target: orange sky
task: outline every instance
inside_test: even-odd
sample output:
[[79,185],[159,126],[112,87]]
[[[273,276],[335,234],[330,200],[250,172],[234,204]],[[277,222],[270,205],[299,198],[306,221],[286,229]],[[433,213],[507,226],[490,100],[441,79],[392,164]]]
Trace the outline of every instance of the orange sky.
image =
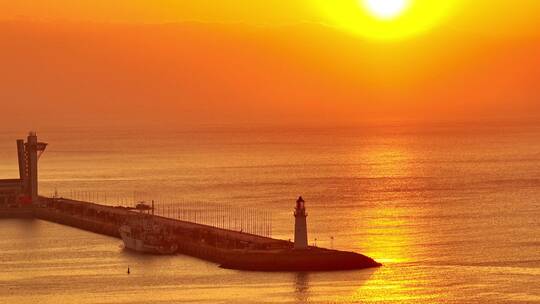
[[127,124],[150,123],[186,124],[239,123],[304,123],[349,124],[381,120],[519,118],[540,118],[540,97],[538,81],[540,74],[539,1],[526,0],[510,1],[485,0],[459,1],[452,13],[432,28],[417,35],[394,41],[379,41],[360,36],[333,23],[316,4],[318,0],[285,1],[277,0],[146,0],[33,0],[0,0],[0,93],[2,120],[0,126],[29,124],[21,119],[27,116],[34,127],[67,124]]

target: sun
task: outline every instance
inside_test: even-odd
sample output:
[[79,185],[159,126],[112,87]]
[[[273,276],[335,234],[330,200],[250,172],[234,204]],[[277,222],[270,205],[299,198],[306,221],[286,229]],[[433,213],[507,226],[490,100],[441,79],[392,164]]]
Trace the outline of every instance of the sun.
[[373,40],[392,41],[404,39],[426,32],[444,22],[459,5],[462,0],[309,0],[322,15],[324,23]]
[[409,0],[360,0],[365,8],[372,14],[377,18],[385,20],[389,20],[397,17],[404,13],[407,8],[409,4]]

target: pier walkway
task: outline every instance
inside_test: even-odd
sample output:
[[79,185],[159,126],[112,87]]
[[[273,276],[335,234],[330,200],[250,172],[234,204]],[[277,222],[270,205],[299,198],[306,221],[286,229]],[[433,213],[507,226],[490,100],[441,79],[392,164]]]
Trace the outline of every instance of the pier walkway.
[[[193,256],[221,263],[226,255],[224,251],[239,250],[275,250],[292,248],[293,244],[288,241],[274,239],[257,235],[213,227],[154,215],[154,222],[162,229],[171,233],[177,241],[179,252]],[[131,208],[108,206],[93,203],[60,198],[52,198],[40,197],[40,203],[32,209],[32,215],[36,218],[114,237],[120,238],[119,231],[120,226],[131,219],[140,216],[139,212]],[[24,217],[29,217],[27,209]]]

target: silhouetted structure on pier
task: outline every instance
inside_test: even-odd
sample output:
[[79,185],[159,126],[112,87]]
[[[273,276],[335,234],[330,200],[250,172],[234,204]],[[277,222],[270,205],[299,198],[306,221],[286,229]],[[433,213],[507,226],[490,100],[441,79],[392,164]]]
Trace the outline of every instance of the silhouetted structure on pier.
[[44,151],[47,145],[46,143],[38,142],[36,132],[30,132],[26,142],[22,139],[17,140],[17,150],[19,169],[19,179],[14,179],[0,180],[0,206],[13,206],[19,204],[28,204],[38,202],[38,159]]

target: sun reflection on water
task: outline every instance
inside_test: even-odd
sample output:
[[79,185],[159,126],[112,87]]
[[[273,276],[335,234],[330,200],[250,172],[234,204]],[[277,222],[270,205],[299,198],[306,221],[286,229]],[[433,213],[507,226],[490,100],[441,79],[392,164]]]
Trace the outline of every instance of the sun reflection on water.
[[364,238],[358,241],[359,247],[362,248],[364,253],[369,256],[384,264],[412,262],[413,260],[410,254],[410,250],[414,245],[411,234],[414,234],[413,228],[409,225],[403,215],[406,209],[402,208],[382,209],[373,208],[367,212],[370,213],[359,226],[362,227]]
[[419,267],[420,257],[425,256],[427,249],[422,244],[426,236],[421,227],[415,223],[415,217],[424,215],[425,210],[412,207],[405,196],[415,194],[411,189],[410,178],[424,175],[422,168],[417,166],[415,162],[416,155],[406,142],[390,142],[379,143],[356,152],[353,158],[365,164],[361,172],[355,172],[357,176],[378,181],[369,185],[362,198],[364,208],[357,210],[355,227],[359,235],[354,247],[360,252],[381,262],[384,266],[374,271],[373,276],[348,297],[341,299],[342,302],[364,303],[430,303],[437,302],[442,296],[429,290],[430,283],[427,275],[428,269]]
[[370,256],[384,265],[375,270],[372,277],[347,298],[340,299],[344,302],[363,303],[435,303],[443,296],[435,293],[429,289],[430,284],[429,277],[429,267],[420,267],[418,257],[424,255],[425,248],[421,245],[420,237],[421,233],[416,226],[411,224],[413,218],[409,214],[408,208],[395,206],[390,207],[376,206],[362,211],[365,215],[359,217],[357,225],[361,232],[361,238],[356,241],[363,254]]

